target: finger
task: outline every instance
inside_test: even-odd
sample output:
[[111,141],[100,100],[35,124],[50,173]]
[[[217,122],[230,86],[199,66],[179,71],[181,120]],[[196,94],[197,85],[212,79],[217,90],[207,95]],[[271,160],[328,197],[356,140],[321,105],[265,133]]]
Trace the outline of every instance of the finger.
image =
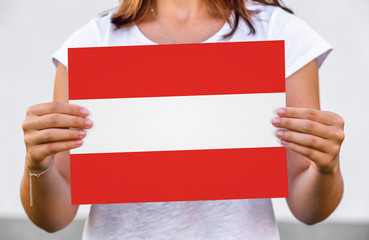
[[70,150],[79,147],[83,144],[83,142],[80,138],[79,140],[64,141],[58,142],[47,143],[39,145],[34,146],[28,153],[32,156],[32,159],[43,159],[51,155],[55,154],[59,152]]
[[59,141],[66,141],[73,140],[82,139],[86,136],[86,132],[84,130],[80,129],[56,129],[52,128],[50,129],[46,129],[39,131],[37,131],[34,135],[29,141],[29,143],[34,144],[38,144],[54,142]]
[[303,133],[311,134],[324,138],[331,138],[335,136],[332,136],[333,133],[329,126],[320,123],[305,119],[289,118],[277,118],[279,117],[272,119],[272,124],[276,127],[283,128]]
[[75,128],[91,128],[93,123],[90,119],[86,118],[68,115],[55,113],[56,114],[49,114],[41,116],[29,121],[27,124],[27,129],[36,129],[38,130],[50,128],[70,128],[68,127]]
[[332,112],[324,111],[308,108],[294,108],[288,107],[286,108],[282,108],[278,109],[277,114],[281,117],[295,118],[312,120],[326,125],[336,125],[343,126],[344,122],[342,118],[337,114]]
[[323,138],[308,134],[307,134],[291,131],[281,130],[281,129],[277,131],[276,135],[279,139],[284,140],[288,142],[295,143],[302,146],[315,149],[323,152],[327,153],[331,152],[332,147],[332,143],[327,140]]
[[294,143],[283,140],[281,142],[283,146],[287,149],[289,149],[305,157],[306,157],[317,164],[317,165],[321,165],[321,163],[322,159],[326,158],[326,154],[318,150],[307,147]]
[[51,102],[47,103],[42,103],[31,107],[27,109],[27,115],[35,115],[40,116],[48,114],[57,113],[66,114],[76,116],[86,117],[89,113],[87,109],[80,106],[75,105],[67,103],[57,102]]

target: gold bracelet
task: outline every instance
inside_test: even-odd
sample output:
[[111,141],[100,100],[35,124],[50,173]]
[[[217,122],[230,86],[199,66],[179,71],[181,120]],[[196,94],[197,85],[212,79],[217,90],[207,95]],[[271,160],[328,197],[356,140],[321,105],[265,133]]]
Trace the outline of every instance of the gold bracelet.
[[28,167],[27,168],[29,176],[30,186],[30,207],[33,207],[33,202],[32,185],[32,176],[39,178],[37,177],[39,177],[48,171],[51,167],[53,163],[53,161],[52,161],[48,168],[42,172],[40,173],[32,173]]

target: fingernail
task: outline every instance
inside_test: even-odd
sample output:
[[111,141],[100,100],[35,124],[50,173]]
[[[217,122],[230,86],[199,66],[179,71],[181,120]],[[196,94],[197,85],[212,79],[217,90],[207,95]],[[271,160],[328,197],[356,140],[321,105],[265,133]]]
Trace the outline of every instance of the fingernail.
[[83,141],[81,140],[77,140],[76,139],[75,144],[78,146],[82,145]]
[[89,112],[86,108],[82,108],[81,107],[80,112],[82,115],[86,115],[86,117],[89,113]]
[[282,130],[278,130],[276,134],[278,136],[276,137],[282,138],[284,134],[284,131]]
[[281,144],[284,146],[288,145],[287,144],[287,141],[283,140],[281,140]]
[[273,119],[272,122],[274,125],[278,126],[280,123],[280,118],[277,117]]
[[91,127],[93,124],[91,120],[86,118],[85,121],[85,126],[87,127]]
[[277,110],[277,114],[280,116],[284,116],[286,113],[286,109],[284,108],[280,108]]
[[80,130],[78,131],[79,135],[80,138],[84,138],[86,136],[86,132],[82,130]]

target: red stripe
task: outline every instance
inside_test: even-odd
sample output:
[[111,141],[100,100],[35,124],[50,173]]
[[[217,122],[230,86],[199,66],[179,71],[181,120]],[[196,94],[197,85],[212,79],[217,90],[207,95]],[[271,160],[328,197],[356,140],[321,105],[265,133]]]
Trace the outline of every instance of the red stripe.
[[260,41],[258,42],[246,42],[199,44],[162,45],[148,46],[134,46],[87,48],[75,48],[69,49],[69,70],[69,96],[71,100],[83,99],[121,98],[202,95],[261,93],[285,92],[284,79],[284,41]]
[[83,154],[71,155],[71,170],[72,204],[90,204],[140,202],[176,201],[230,199],[288,197],[288,191],[285,148],[277,148],[257,148],[235,149],[201,150],[142,152],[112,153],[96,154]]

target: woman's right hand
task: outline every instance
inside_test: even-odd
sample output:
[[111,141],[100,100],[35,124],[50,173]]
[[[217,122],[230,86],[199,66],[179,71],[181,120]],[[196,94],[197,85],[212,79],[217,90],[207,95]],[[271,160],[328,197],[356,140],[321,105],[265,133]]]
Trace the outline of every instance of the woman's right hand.
[[[22,126],[24,133],[24,139],[26,147],[26,162],[28,169],[36,171],[41,171],[45,169],[51,164],[52,158],[56,153],[69,150],[81,146],[83,143],[82,139],[86,136],[86,132],[82,129],[87,129],[92,127],[92,121],[86,117],[88,116],[89,112],[85,108],[67,103],[55,102],[48,103],[43,103],[27,108],[26,118],[23,122]],[[70,128],[77,128],[75,129],[68,129]]]

